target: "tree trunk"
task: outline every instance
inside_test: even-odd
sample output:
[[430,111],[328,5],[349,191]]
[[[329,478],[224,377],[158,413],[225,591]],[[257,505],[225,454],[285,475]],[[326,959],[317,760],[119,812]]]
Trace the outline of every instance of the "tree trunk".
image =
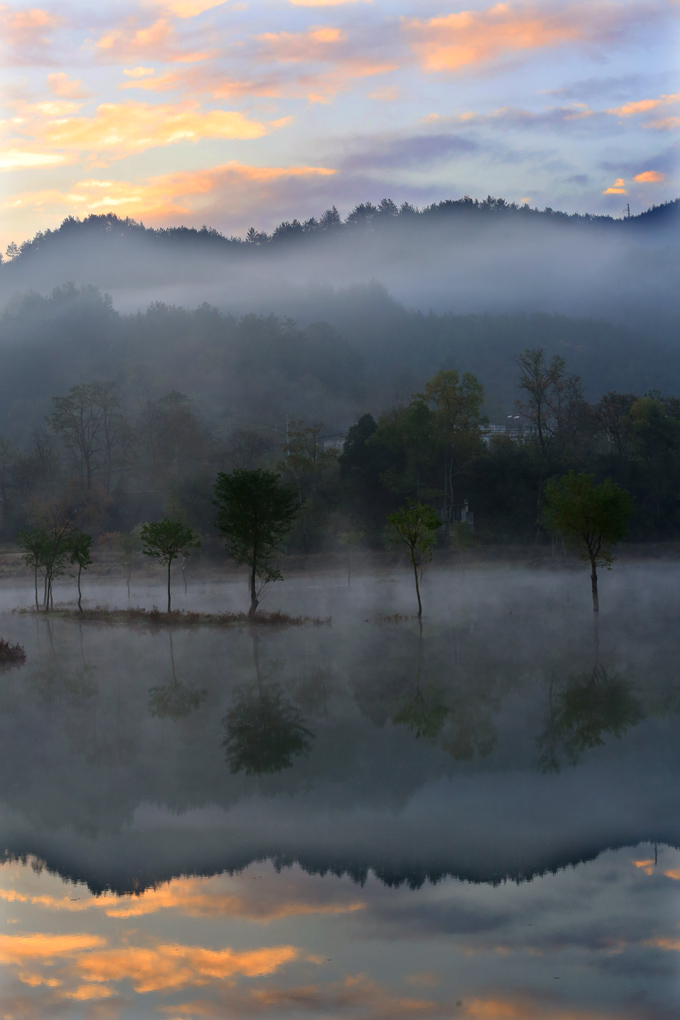
[[80,563],[77,577],[78,593],[78,608],[81,613],[82,611],[82,605],[81,578],[82,566]]
[[36,611],[39,611],[38,590],[38,566],[36,562],[34,574],[35,590],[35,597]]
[[256,560],[253,556],[253,561],[250,578],[250,591],[251,603],[249,613],[249,617],[254,617],[259,604],[256,589]]
[[422,607],[419,584],[417,564],[415,557],[412,553],[412,561],[414,572],[416,590],[418,605],[418,619],[420,620],[422,617]]
[[351,554],[348,548],[347,559],[347,568],[348,572],[347,577],[347,583],[349,587],[351,583]]
[[174,686],[176,687],[178,683],[176,675],[174,655],[173,639],[172,635],[172,631],[170,628],[168,631],[169,636],[170,652],[171,664],[173,680]]
[[171,612],[171,564],[172,560],[171,556],[168,560],[168,607],[167,611],[169,615]]
[[599,613],[598,581],[596,565],[594,561],[591,561],[592,570],[591,575],[591,581],[593,604],[593,609],[594,613]]

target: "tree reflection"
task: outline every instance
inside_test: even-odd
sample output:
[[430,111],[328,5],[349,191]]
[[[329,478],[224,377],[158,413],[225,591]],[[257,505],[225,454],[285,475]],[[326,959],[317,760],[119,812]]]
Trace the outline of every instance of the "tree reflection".
[[605,735],[612,734],[619,739],[629,728],[636,726],[644,717],[642,705],[632,692],[632,685],[618,674],[609,674],[597,658],[595,664],[589,673],[571,678],[566,689],[555,697],[553,678],[550,683],[548,709],[546,725],[538,740],[538,767],[543,772],[555,772],[560,770],[560,756],[562,752],[571,764],[577,764],[586,750],[603,745]]
[[493,722],[490,706],[485,702],[471,696],[457,700],[452,718],[451,731],[442,743],[442,748],[457,761],[471,761],[477,753],[481,757],[487,757],[495,747],[498,737],[498,731]]
[[167,718],[178,720],[186,717],[199,708],[207,696],[207,691],[183,684],[177,679],[175,665],[172,633],[169,629],[170,655],[172,678],[170,683],[151,687],[149,693],[149,710],[152,717]]
[[421,682],[423,639],[422,622],[419,621],[419,633],[416,677],[414,687],[405,703],[394,715],[393,722],[399,725],[405,725],[415,733],[416,738],[423,738],[432,742],[439,736],[452,710],[443,703],[439,690],[435,684],[429,682],[423,686]]
[[244,772],[247,776],[279,772],[291,767],[295,758],[307,753],[314,735],[303,723],[298,709],[285,698],[279,684],[263,680],[259,657],[259,636],[252,630],[253,651],[257,686],[243,685],[236,689],[233,704],[223,719],[226,735],[223,743],[227,765],[232,773]]

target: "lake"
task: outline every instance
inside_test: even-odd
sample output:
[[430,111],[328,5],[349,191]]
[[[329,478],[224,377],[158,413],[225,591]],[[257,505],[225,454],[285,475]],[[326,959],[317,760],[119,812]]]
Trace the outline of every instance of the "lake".
[[[193,1019],[211,1017],[356,1020],[419,1017],[501,1020],[669,1020],[680,1013],[680,567],[618,563],[601,581],[601,623],[596,643],[586,570],[460,569],[425,573],[423,628],[412,618],[415,596],[406,570],[369,577],[298,576],[274,587],[264,607],[333,618],[329,626],[196,628],[80,624],[73,618],[11,612],[31,601],[31,583],[6,585],[0,596],[1,635],[26,647],[27,665],[0,674],[0,919],[0,1017]],[[248,608],[245,585],[191,577],[186,595],[179,574],[172,605],[208,611]],[[83,593],[91,604],[127,605],[126,585],[85,579]],[[134,583],[133,605],[163,605],[163,580]],[[66,581],[55,590],[55,602],[74,598]]]

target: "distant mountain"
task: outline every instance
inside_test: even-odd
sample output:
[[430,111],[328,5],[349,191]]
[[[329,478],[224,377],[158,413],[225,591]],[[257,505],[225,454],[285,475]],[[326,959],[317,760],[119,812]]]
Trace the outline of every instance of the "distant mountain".
[[666,319],[678,314],[680,262],[680,199],[625,219],[533,209],[490,197],[481,202],[467,198],[439,203],[420,211],[385,200],[378,205],[359,204],[343,222],[335,208],[303,223],[296,219],[281,224],[270,234],[251,228],[245,239],[226,237],[210,227],[153,229],[112,214],[65,220],[58,229],[41,232],[14,250],[14,257],[0,266],[0,302],[5,303],[17,291],[47,292],[67,282],[96,285],[110,292],[120,310],[136,310],[156,300],[196,307],[205,300],[232,313],[271,312],[307,320],[306,308],[321,292],[376,280],[405,305],[424,311],[467,313],[552,312],[646,322],[650,317]]

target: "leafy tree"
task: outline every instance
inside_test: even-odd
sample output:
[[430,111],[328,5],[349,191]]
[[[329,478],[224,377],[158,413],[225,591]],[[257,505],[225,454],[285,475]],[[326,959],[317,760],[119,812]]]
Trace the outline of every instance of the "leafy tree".
[[44,529],[29,528],[18,532],[16,540],[18,545],[24,552],[24,563],[34,572],[35,594],[35,600],[36,610],[39,610],[38,587],[38,575],[45,559],[48,542],[48,537]]
[[216,524],[224,539],[227,552],[239,565],[247,564],[250,569],[250,617],[255,615],[264,586],[283,577],[275,565],[275,558],[291,528],[299,509],[295,492],[283,484],[279,475],[269,470],[240,468],[231,473],[219,472],[214,489],[217,512]]
[[180,555],[185,556],[190,555],[191,550],[200,547],[200,540],[193,530],[181,522],[166,519],[159,522],[151,522],[143,525],[140,532],[143,554],[160,559],[162,563],[167,564],[168,572],[167,584],[168,598],[168,613],[171,613],[171,562]]
[[520,371],[519,385],[526,395],[525,399],[517,402],[517,408],[525,422],[529,425],[530,432],[526,441],[535,452],[539,463],[539,472],[537,502],[540,508],[544,481],[548,470],[549,462],[559,456],[569,455],[572,464],[591,427],[592,411],[583,398],[580,378],[576,376],[567,376],[565,360],[557,354],[547,364],[543,348],[526,349],[515,359]]
[[53,607],[53,580],[64,573],[70,550],[70,541],[74,531],[73,525],[74,517],[73,508],[62,500],[56,499],[43,503],[34,502],[31,510],[32,528],[19,533],[18,541],[26,551],[25,562],[33,568],[37,586],[37,577],[36,570],[43,574],[44,581],[43,605],[47,612]]
[[376,433],[369,439],[369,444],[375,444],[391,455],[392,463],[381,475],[381,480],[394,493],[412,495],[417,500],[434,496],[437,489],[431,485],[436,458],[436,451],[434,439],[433,414],[423,397],[416,396],[404,407],[395,407],[380,416]]
[[637,399],[634,394],[620,394],[614,391],[606,394],[601,398],[595,409],[596,420],[608,443],[620,458],[625,458],[631,451],[634,441],[634,422],[631,416],[631,410]]
[[545,491],[545,505],[542,515],[542,521],[549,530],[561,535],[567,547],[577,553],[584,562],[590,562],[593,605],[594,613],[599,611],[597,566],[610,569],[613,561],[613,547],[627,537],[629,520],[632,512],[632,498],[628,492],[609,479],[598,485],[594,485],[594,476],[582,473],[577,475],[571,471],[560,479],[552,479],[547,483]]
[[405,544],[408,550],[410,561],[413,567],[418,606],[418,618],[422,618],[422,608],[418,572],[422,563],[432,558],[432,547],[436,540],[436,533],[442,522],[436,511],[431,507],[411,500],[397,512],[387,516],[388,523],[394,528],[395,542]]
[[443,514],[445,522],[449,521],[450,509],[454,502],[454,478],[469,461],[479,454],[481,443],[481,427],[489,421],[482,413],[484,394],[483,386],[471,372],[464,373],[461,378],[456,370],[441,370],[427,383],[423,397],[426,402],[434,405],[433,424],[434,439],[441,451],[443,471]]
[[142,549],[142,544],[140,534],[140,528],[136,527],[131,532],[120,533],[115,536],[114,547],[117,558],[126,571],[126,581],[127,585],[128,599],[130,598],[130,587],[131,573],[135,558]]
[[71,565],[77,565],[78,569],[77,575],[78,597],[78,609],[82,612],[81,574],[83,569],[87,569],[91,564],[92,560],[90,555],[92,542],[92,536],[86,533],[81,532],[77,532],[71,535],[69,541],[70,561]]
[[96,474],[101,472],[103,487],[107,493],[111,490],[113,468],[118,466],[120,453],[129,443],[129,428],[120,408],[120,402],[115,383],[94,382],[72,386],[66,396],[53,398],[54,410],[49,419],[50,426],[72,456],[86,491],[90,492]]
[[302,419],[295,419],[288,422],[287,428],[288,438],[284,446],[285,458],[279,465],[279,470],[284,474],[290,476],[298,491],[299,506],[304,551],[309,552],[309,512],[313,505],[322,475],[337,462],[337,451],[324,449],[318,438],[325,424],[319,421],[306,425]]

